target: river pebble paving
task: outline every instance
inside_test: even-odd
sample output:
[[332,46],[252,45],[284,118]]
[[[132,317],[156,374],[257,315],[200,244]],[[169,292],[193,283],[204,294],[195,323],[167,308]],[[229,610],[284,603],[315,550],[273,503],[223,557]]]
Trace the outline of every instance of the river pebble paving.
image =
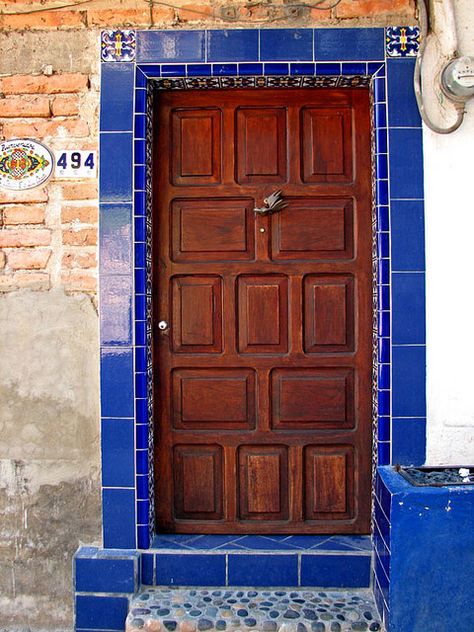
[[126,623],[126,632],[205,632],[209,631],[246,632],[384,632],[371,592],[367,590],[347,591],[289,590],[206,588],[158,588],[148,588],[132,600]]

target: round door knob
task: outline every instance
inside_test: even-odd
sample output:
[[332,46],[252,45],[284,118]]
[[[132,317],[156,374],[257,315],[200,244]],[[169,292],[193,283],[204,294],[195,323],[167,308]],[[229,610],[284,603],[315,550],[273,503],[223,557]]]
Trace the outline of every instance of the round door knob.
[[168,323],[165,321],[163,320],[158,323],[158,328],[163,331],[167,329],[168,329]]

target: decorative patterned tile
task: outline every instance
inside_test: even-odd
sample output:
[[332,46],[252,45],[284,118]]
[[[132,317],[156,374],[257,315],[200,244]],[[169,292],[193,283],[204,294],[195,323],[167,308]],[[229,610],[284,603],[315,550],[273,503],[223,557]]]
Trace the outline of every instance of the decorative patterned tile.
[[101,60],[104,62],[129,62],[134,61],[136,52],[136,34],[135,30],[118,30],[104,30],[101,34]]
[[389,57],[416,57],[419,48],[420,40],[420,29],[416,26],[394,26],[386,28],[386,52]]

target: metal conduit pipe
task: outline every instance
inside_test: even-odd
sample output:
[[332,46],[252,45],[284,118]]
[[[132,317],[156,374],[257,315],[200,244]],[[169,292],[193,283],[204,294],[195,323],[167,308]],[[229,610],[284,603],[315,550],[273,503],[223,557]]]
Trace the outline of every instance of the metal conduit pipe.
[[[430,129],[436,133],[443,134],[448,134],[453,132],[461,126],[464,118],[464,103],[454,103],[457,113],[457,119],[450,127],[441,127],[433,123],[425,109],[423,97],[421,73],[421,68],[426,45],[427,37],[429,30],[429,23],[428,12],[425,0],[416,0],[420,26],[420,46],[415,64],[414,77],[414,87],[415,95],[420,114],[423,121]],[[457,44],[456,28],[451,0],[446,0],[448,9],[447,10],[448,26],[453,38],[453,54],[456,54]]]

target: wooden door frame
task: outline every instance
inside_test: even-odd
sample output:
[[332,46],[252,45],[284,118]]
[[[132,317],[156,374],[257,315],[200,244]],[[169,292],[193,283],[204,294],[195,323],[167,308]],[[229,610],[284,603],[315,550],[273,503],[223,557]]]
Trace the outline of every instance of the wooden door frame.
[[[114,47],[107,30],[102,35],[99,198],[100,246],[100,323],[102,447],[102,511],[103,539],[105,548],[150,549],[154,533],[153,471],[148,467],[148,456],[154,440],[150,431],[153,411],[148,405],[147,370],[147,289],[146,166],[150,146],[146,139],[147,91],[156,82],[168,77],[185,88],[199,76],[219,83],[252,72],[271,77],[288,72],[292,78],[308,73],[324,81],[333,78],[344,81],[358,73],[370,77],[373,109],[374,200],[378,201],[373,245],[380,262],[374,304],[379,308],[374,368],[373,404],[380,420],[372,435],[377,443],[375,467],[390,464],[392,456],[403,463],[408,443],[410,462],[424,463],[426,411],[425,398],[425,339],[420,326],[415,345],[405,330],[424,319],[424,266],[419,256],[412,262],[414,250],[424,253],[422,152],[422,132],[412,88],[412,68],[417,47],[417,27],[389,27],[385,28],[305,29],[284,29],[285,37],[292,40],[292,51],[287,50],[283,40],[275,42],[269,58],[261,57],[256,41],[274,32],[258,29],[199,31],[118,29],[115,33],[122,42],[121,48]],[[410,250],[392,271],[391,254],[394,243],[400,255],[408,233]],[[412,319],[407,320],[406,312],[415,291],[419,297]],[[394,203],[398,214],[394,233],[390,221]],[[411,44],[408,48],[402,39],[408,32]],[[399,280],[391,296],[391,278]],[[391,338],[392,320],[398,327]],[[214,42],[220,42],[219,50],[212,48]]]

